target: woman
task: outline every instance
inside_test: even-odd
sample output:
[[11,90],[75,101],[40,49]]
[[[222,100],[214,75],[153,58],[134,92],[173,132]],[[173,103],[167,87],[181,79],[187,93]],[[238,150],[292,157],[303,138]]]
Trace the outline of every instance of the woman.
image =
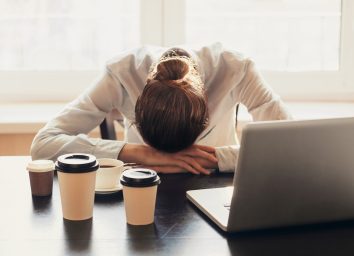
[[[174,172],[187,171],[197,174],[208,174],[210,169],[218,169],[222,171],[234,171],[239,149],[235,132],[235,110],[238,103],[245,105],[255,121],[289,119],[290,117],[279,97],[267,86],[257,71],[252,61],[233,51],[225,50],[220,43],[198,49],[189,49],[173,48],[167,51],[162,48],[144,47],[125,52],[109,63],[101,80],[68,105],[63,111],[38,132],[31,147],[32,159],[55,159],[61,154],[73,152],[91,153],[99,157],[117,158],[123,161],[141,164],[161,172]],[[88,138],[86,134],[102,122],[105,116],[115,108],[124,115],[125,141],[117,141]]]

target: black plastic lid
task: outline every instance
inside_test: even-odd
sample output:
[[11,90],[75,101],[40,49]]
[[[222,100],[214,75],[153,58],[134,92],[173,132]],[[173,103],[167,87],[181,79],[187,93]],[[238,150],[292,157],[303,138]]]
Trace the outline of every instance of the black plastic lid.
[[120,182],[122,185],[129,187],[147,187],[157,185],[161,182],[159,177],[155,171],[149,169],[141,168],[135,168],[128,170],[124,171],[121,177]]
[[99,167],[98,161],[96,161],[96,157],[92,155],[88,154],[80,153],[75,153],[71,154],[66,154],[58,157],[58,158],[55,164],[55,169],[58,171],[66,173],[84,173],[89,172],[96,171]]

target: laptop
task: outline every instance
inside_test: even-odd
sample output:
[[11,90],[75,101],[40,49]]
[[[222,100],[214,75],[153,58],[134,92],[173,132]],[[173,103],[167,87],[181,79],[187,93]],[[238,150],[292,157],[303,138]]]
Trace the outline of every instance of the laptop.
[[263,229],[354,219],[354,118],[336,118],[331,119],[292,121],[279,121],[252,123],[248,124],[243,130],[240,150],[232,187],[205,189],[187,191],[187,198],[223,230],[229,232]]

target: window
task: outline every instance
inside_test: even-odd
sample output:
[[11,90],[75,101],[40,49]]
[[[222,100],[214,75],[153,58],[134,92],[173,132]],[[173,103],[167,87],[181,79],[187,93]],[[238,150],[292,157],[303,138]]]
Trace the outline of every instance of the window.
[[0,98],[1,103],[68,101],[74,98],[82,91],[96,80],[106,61],[113,57],[121,51],[141,44],[140,34],[140,0],[134,0],[127,1],[121,0],[107,0],[103,1],[97,0],[55,0],[51,1],[43,0],[1,0],[0,5],[0,84],[1,91]]
[[217,39],[230,46],[253,58],[261,69],[266,70],[293,71],[330,70],[338,70],[339,66],[341,0],[271,0],[226,0],[221,2],[217,0],[195,0],[186,2],[186,43],[209,42]]
[[108,0],[104,1],[96,0],[56,0],[52,1],[38,0],[3,0],[0,4],[0,102],[45,101],[67,101],[74,98],[83,90],[95,81],[104,67],[104,63],[122,50],[144,44],[168,46],[201,42],[206,44],[218,41],[253,58],[267,81],[283,98],[299,100],[353,100],[354,96],[354,14],[354,1],[350,0],[180,0]]
[[165,15],[166,24],[175,24],[164,29],[165,40],[168,44],[175,43],[196,43],[200,41],[221,41],[227,46],[240,51],[255,60],[258,67],[268,82],[285,100],[318,100],[353,101],[354,95],[354,53],[352,45],[354,45],[354,1],[350,0],[212,0],[193,0],[178,1],[178,8],[173,0],[166,0],[164,9],[169,10],[172,6],[179,11]]
[[139,44],[139,0],[126,1],[122,0],[111,0],[105,1],[95,0],[91,1],[79,0],[72,1],[68,0],[56,0],[52,1],[40,0],[3,0],[0,4],[0,70],[78,70],[87,69],[91,70],[100,69],[105,62],[119,51]]

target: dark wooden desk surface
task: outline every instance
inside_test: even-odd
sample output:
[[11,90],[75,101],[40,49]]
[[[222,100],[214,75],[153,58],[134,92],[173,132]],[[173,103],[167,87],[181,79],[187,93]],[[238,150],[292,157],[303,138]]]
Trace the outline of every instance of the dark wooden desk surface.
[[122,194],[118,193],[108,196],[96,196],[94,208],[94,217],[91,221],[77,222],[64,221],[62,217],[58,184],[55,179],[52,198],[35,199],[31,196],[27,171],[25,169],[29,157],[0,157],[0,252],[0,256],[15,255],[199,255],[354,255],[354,222],[350,222],[275,230],[261,231],[236,234],[226,234],[222,232],[187,201],[185,194],[186,190],[213,187],[219,187],[232,184],[232,175],[196,176],[187,174],[169,175],[161,175],[162,182],[158,190],[155,224],[143,227],[134,227],[126,224]]

